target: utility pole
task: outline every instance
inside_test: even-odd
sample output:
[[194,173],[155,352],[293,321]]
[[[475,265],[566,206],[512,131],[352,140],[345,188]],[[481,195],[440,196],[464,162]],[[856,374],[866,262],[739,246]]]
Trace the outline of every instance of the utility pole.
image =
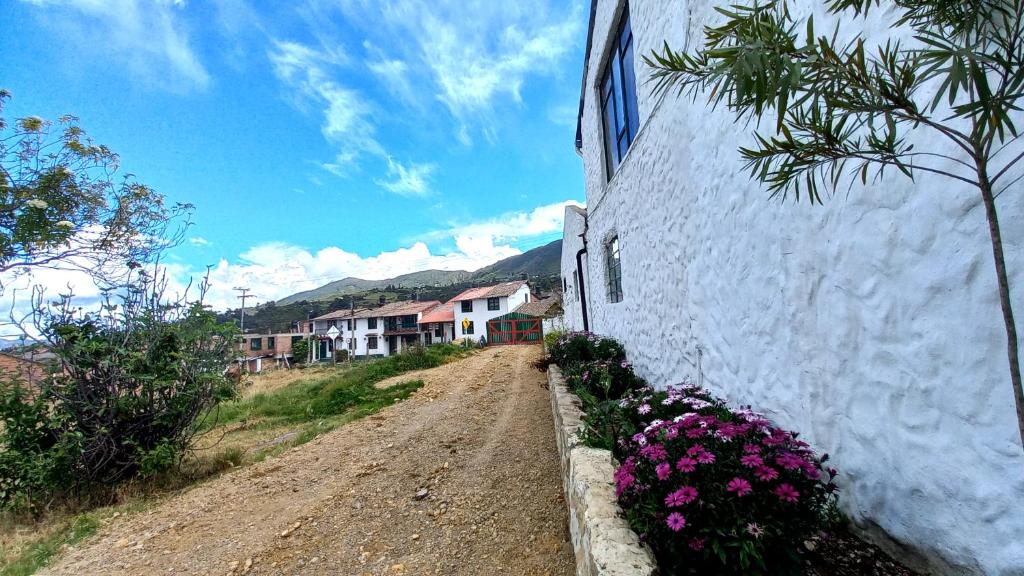
[[357,320],[354,317],[354,296],[350,296],[350,301],[350,341],[350,353],[348,358],[350,363],[354,360],[354,356],[358,346],[354,337]]
[[241,300],[241,311],[240,330],[244,335],[245,302],[247,298],[255,298],[255,296],[247,293],[252,289],[245,287],[235,287],[232,289],[241,292],[241,295],[237,297]]

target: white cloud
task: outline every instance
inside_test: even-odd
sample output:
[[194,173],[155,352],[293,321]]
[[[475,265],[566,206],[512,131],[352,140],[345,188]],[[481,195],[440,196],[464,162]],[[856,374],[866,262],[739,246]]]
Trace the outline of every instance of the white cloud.
[[[430,84],[429,97],[441,101],[458,122],[453,132],[464,145],[472,142],[468,124],[479,125],[479,131],[490,140],[494,140],[494,107],[502,98],[517,104],[521,102],[521,89],[530,76],[553,74],[558,64],[578,43],[584,19],[582,2],[575,0],[566,4],[552,3],[547,0],[526,0],[515,2],[465,2],[461,0],[398,0],[384,4],[374,0],[342,0],[341,5],[347,21],[352,23],[367,22],[367,33],[378,42],[366,44],[371,55],[370,70],[388,80],[390,89],[407,97],[409,82]],[[423,76],[414,81],[409,79],[409,68],[423,69]],[[388,42],[388,38],[403,38],[401,43]]]
[[[522,252],[513,243],[539,238],[561,231],[565,205],[577,203],[568,201],[539,207],[529,212],[513,212],[494,219],[453,226],[410,241],[408,246],[364,257],[336,245],[314,250],[281,242],[259,244],[242,253],[234,263],[223,258],[211,271],[211,290],[208,301],[218,309],[238,307],[234,286],[252,287],[259,303],[277,299],[347,277],[370,279],[385,279],[412,272],[429,269],[454,270],[475,270]],[[448,253],[432,250],[427,244],[452,242],[456,248]]]
[[62,42],[73,42],[83,47],[110,51],[129,70],[143,80],[173,91],[206,88],[211,78],[190,44],[188,31],[180,12],[186,9],[185,3],[166,0],[21,0],[48,11],[42,19],[60,26],[63,33]]
[[198,246],[200,247],[212,245],[210,241],[200,236],[196,236],[188,238],[188,242],[194,246]]
[[388,157],[388,174],[389,180],[382,181],[378,179],[377,184],[394,193],[406,196],[424,196],[430,192],[429,183],[429,178],[436,168],[433,164],[421,164],[411,163],[406,166]]

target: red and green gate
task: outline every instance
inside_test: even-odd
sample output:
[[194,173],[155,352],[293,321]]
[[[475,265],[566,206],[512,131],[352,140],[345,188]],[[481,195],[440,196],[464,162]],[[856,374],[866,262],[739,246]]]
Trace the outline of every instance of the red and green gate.
[[524,313],[512,312],[487,321],[487,343],[495,345],[530,344],[539,344],[543,341],[541,318]]

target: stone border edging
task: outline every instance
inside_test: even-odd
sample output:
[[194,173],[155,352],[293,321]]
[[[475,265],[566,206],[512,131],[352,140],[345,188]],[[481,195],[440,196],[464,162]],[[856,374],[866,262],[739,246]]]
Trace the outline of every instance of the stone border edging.
[[638,535],[630,528],[616,500],[614,486],[614,467],[611,451],[587,447],[579,443],[577,433],[582,421],[582,412],[579,398],[569,391],[558,367],[551,364],[548,371],[548,382],[563,480],[563,487],[569,512],[569,528],[576,558],[577,576],[652,576],[658,573],[656,563],[649,548],[640,543]]

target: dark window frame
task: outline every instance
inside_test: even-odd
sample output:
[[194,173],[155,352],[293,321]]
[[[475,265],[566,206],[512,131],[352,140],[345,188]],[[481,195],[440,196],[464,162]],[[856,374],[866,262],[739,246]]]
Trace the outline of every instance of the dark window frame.
[[267,337],[267,349],[273,349],[275,348],[276,338],[274,337]]
[[377,318],[373,317],[367,319],[367,329],[377,329]]
[[597,88],[600,105],[605,163],[608,181],[612,178],[617,171],[636,137],[639,130],[639,119],[634,60],[634,40],[630,21],[629,6],[626,2],[614,35],[600,82]]
[[462,300],[461,303],[461,311],[464,313],[469,313],[473,312],[473,300]]
[[467,326],[464,330],[464,334],[469,335],[473,335],[474,333],[474,322],[470,319]]
[[262,350],[262,338],[251,338],[249,342],[250,346],[250,351],[258,351]]
[[618,236],[613,236],[605,245],[605,265],[607,294],[609,303],[617,303],[622,301],[623,297],[621,263],[621,249]]
[[489,297],[487,300],[487,307],[488,311],[500,311],[500,297]]
[[368,337],[367,344],[367,350],[376,350],[378,347],[378,338],[375,334]]

